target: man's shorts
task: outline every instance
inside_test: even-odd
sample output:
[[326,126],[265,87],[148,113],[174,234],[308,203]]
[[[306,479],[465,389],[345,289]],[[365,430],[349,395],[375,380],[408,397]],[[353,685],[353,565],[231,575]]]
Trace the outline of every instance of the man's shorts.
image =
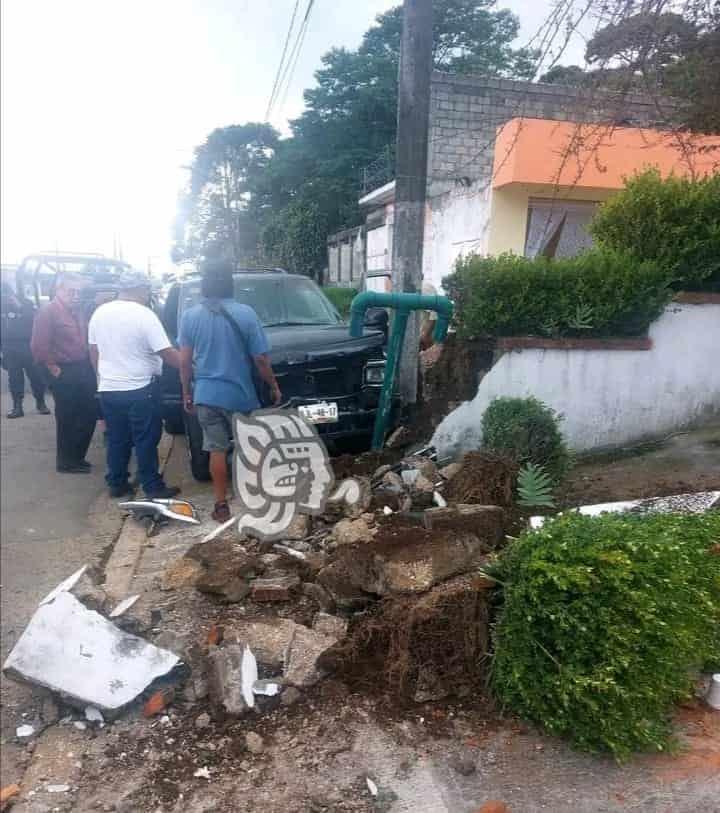
[[209,452],[226,452],[231,448],[233,441],[233,433],[232,424],[233,412],[219,407],[203,405],[197,405],[197,415],[203,434],[203,450]]

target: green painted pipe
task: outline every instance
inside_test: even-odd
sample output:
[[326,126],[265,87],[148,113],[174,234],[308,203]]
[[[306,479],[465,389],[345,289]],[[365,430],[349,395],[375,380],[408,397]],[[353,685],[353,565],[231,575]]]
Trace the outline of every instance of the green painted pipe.
[[372,442],[372,450],[380,450],[384,443],[386,428],[391,412],[394,381],[402,352],[408,317],[412,310],[432,310],[438,313],[433,338],[435,342],[442,342],[446,337],[453,311],[453,304],[447,297],[441,296],[406,293],[386,293],[364,292],[357,295],[351,303],[350,335],[356,338],[362,336],[365,312],[369,308],[390,308],[396,311],[388,346],[385,374],[377,411]]

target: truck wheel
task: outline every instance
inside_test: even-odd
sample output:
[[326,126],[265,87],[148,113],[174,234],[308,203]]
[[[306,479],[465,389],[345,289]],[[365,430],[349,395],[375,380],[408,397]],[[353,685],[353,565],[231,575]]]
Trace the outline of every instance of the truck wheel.
[[190,461],[191,471],[194,479],[200,482],[206,482],[211,480],[209,464],[209,453],[202,450],[202,430],[196,415],[190,415],[185,413],[183,417]]
[[164,418],[164,428],[167,433],[173,435],[180,435],[185,434],[185,426],[183,417],[179,415],[173,415]]

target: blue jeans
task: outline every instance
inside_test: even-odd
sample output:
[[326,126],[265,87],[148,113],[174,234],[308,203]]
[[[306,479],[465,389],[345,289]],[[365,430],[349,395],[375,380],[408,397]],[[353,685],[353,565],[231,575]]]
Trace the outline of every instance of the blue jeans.
[[166,486],[159,472],[159,465],[157,447],[162,434],[162,421],[154,384],[152,384],[137,390],[100,392],[100,396],[103,414],[107,429],[107,484],[112,487],[121,487],[127,484],[129,475],[128,468],[133,446],[136,454],[140,482],[146,495],[150,496]]

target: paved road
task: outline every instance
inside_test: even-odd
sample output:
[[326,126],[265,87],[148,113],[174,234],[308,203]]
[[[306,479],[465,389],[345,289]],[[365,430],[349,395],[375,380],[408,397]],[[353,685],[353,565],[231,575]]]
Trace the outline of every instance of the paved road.
[[[55,470],[54,417],[37,415],[32,397],[27,397],[28,412],[24,419],[8,420],[5,415],[10,406],[5,376],[3,372],[0,422],[1,440],[0,467],[1,471],[0,584],[1,623],[0,628],[0,656],[3,660],[34,611],[39,600],[60,581],[85,562],[90,562],[112,543],[119,528],[119,514],[107,498],[104,486],[102,437],[95,438],[88,457],[95,467],[90,475],[58,475]],[[29,690],[3,678],[0,685],[2,689],[2,736],[4,740],[13,734],[17,716],[27,702]],[[4,749],[3,774],[11,761]]]

